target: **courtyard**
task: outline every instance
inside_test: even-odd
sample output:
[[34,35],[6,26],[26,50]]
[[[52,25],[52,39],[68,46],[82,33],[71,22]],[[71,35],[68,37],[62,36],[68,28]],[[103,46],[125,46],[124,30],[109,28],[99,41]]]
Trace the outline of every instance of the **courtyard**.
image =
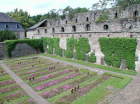
[[[50,104],[48,103],[55,104],[110,104],[108,103],[115,104],[138,104],[139,94],[139,88],[138,75],[136,76],[137,72],[133,71],[129,71],[120,69],[122,71],[114,72],[110,70],[105,70],[93,67],[92,68],[93,63],[69,59],[64,58],[56,56],[44,54],[37,54],[39,55],[34,55],[15,58],[5,59],[0,62],[1,67],[0,68],[0,104],[6,103],[7,104]],[[86,65],[82,65],[82,62],[86,63]],[[104,67],[108,66],[101,66]]]

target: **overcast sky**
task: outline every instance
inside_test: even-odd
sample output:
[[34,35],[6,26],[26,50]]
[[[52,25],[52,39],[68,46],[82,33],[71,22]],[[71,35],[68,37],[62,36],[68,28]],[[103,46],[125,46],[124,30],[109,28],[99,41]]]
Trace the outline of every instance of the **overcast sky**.
[[82,7],[91,8],[92,4],[96,3],[97,2],[99,1],[97,0],[1,0],[0,11],[0,12],[4,12],[4,13],[12,11],[16,8],[20,9],[24,9],[23,10],[28,12],[31,16],[39,14],[44,14],[48,12],[52,9],[56,9],[56,10],[60,9],[64,9],[65,7],[70,6],[73,8]]

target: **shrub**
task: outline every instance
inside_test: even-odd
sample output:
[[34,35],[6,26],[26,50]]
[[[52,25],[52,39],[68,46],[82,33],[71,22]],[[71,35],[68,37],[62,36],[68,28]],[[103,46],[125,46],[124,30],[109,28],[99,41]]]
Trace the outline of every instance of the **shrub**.
[[96,56],[92,53],[94,52],[92,52],[89,57],[89,62],[95,63],[96,61]]
[[19,38],[17,38],[15,33],[10,31],[10,30],[5,29],[4,31],[0,31],[0,42],[2,42],[6,40],[17,40]]

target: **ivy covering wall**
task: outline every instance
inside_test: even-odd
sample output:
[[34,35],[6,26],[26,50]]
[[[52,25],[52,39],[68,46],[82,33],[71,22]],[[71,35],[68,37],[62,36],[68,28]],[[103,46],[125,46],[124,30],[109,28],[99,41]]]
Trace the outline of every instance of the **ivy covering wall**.
[[67,48],[65,52],[66,56],[66,58],[73,58],[73,50],[75,46],[75,45],[77,42],[76,38],[75,40],[74,37],[70,37],[72,38],[67,38],[66,43],[67,41]]
[[129,38],[99,38],[100,45],[101,47],[101,51],[104,53],[105,57],[105,61],[107,65],[119,68],[121,64],[121,60],[124,59],[126,59],[126,67],[129,69],[134,70],[135,68],[135,58],[136,44],[136,40],[135,38],[131,39],[133,38],[129,39],[131,38],[127,39]]
[[78,60],[82,60],[85,61],[85,54],[89,52],[90,52],[90,46],[88,38],[84,37],[80,37],[79,40],[80,41],[77,41],[75,45],[76,47],[76,57]]
[[7,53],[8,57],[12,57],[11,56],[12,49],[13,51],[16,46],[16,44],[21,43],[27,43],[28,45],[33,47],[37,50],[39,47],[40,49],[41,50],[39,51],[44,52],[43,47],[43,40],[41,39],[26,39],[22,40],[7,40],[5,41]]
[[79,41],[76,41],[78,40],[73,38],[75,37],[70,37],[72,38],[67,38],[67,48],[65,54],[66,52],[66,57],[69,58],[73,58],[73,51],[75,47],[76,51],[76,57],[78,60],[82,60],[85,61],[85,54],[89,52],[90,52],[90,47],[88,38],[82,37],[79,38]]
[[48,52],[49,54],[53,54],[53,48],[55,48],[56,55],[62,56],[62,48],[59,47],[59,40],[61,39],[54,37],[55,38],[48,37],[44,37],[43,40],[43,47],[45,51],[47,46],[48,46]]

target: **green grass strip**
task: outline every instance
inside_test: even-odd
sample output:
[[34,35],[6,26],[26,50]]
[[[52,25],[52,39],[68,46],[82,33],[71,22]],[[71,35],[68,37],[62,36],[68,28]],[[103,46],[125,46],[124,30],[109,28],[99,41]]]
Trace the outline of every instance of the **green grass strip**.
[[101,69],[110,71],[124,74],[129,75],[133,75],[133,76],[137,75],[137,72],[135,71],[125,70],[117,68],[106,66],[104,66],[92,63],[79,60],[75,60],[67,58],[55,56],[48,54],[43,54],[45,53],[41,54],[39,55],[41,55],[54,58],[57,59],[63,60],[66,61],[75,63],[84,65],[92,67],[99,68]]

